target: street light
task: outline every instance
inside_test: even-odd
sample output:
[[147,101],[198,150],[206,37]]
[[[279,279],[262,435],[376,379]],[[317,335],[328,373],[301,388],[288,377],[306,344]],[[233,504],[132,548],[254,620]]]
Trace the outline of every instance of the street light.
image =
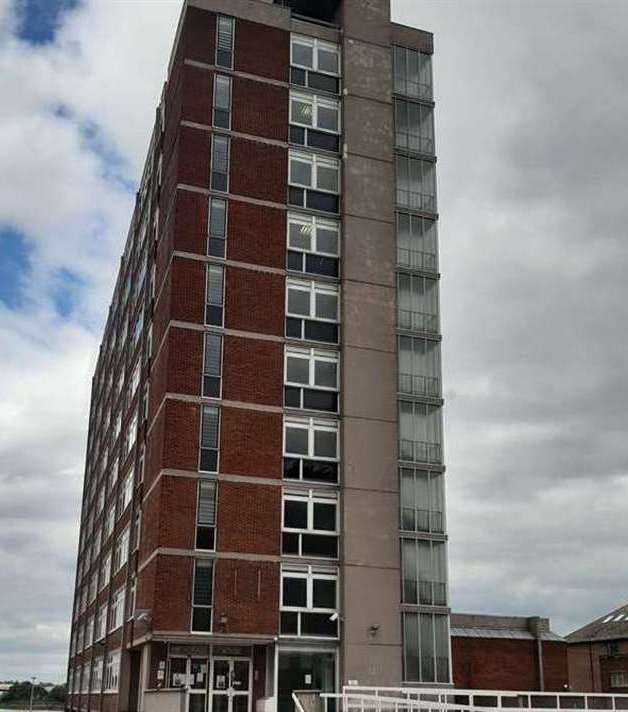
[[29,711],[32,712],[33,708],[34,685],[36,678],[34,675],[31,679],[31,687],[30,696]]

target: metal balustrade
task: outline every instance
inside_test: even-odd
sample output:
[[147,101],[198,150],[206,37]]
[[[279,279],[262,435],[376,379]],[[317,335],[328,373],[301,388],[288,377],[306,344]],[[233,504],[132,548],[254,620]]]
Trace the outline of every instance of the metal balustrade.
[[414,441],[404,439],[400,439],[399,444],[399,456],[401,460],[405,461],[422,463],[437,464],[441,462],[441,448],[440,444],[428,442]]
[[438,259],[436,254],[427,252],[414,250],[398,247],[397,250],[397,262],[398,266],[421,270],[432,273],[437,273],[438,269]]
[[[615,711],[628,710],[628,695],[560,692],[467,690],[451,688],[410,688],[347,686],[342,693],[321,693],[318,708],[321,712],[498,712],[504,709],[526,712],[574,710]],[[310,712],[305,710],[296,699],[295,704],[297,712]]]
[[404,394],[424,396],[438,398],[440,395],[440,379],[436,377],[432,377],[403,373],[399,373],[399,392]]
[[439,327],[438,315],[415,311],[398,309],[398,328],[409,331],[417,332],[438,333]]

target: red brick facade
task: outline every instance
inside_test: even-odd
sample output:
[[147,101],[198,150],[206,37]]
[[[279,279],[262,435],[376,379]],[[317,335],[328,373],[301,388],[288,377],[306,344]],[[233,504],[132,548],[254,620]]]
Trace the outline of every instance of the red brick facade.
[[[455,687],[467,689],[506,690],[517,690],[521,691],[541,689],[537,641],[530,639],[518,639],[463,637],[452,636],[452,653],[453,680]],[[544,686],[547,691],[564,691],[568,681],[567,646],[566,642],[543,641],[542,646]]]

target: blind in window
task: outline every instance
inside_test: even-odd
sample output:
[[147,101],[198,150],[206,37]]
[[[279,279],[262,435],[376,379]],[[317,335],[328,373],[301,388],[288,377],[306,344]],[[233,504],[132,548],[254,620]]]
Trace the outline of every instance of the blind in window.
[[218,17],[218,49],[227,52],[231,52],[233,47],[233,19],[226,17]]
[[224,272],[222,266],[212,264],[208,266],[207,289],[207,297],[208,303],[212,305],[221,306],[223,301],[223,290]]
[[201,446],[205,448],[209,448],[213,449],[217,448],[218,438],[218,433],[219,413],[218,408],[208,406],[204,406],[202,414],[202,423]]
[[205,372],[207,375],[220,376],[221,372],[221,363],[222,337],[217,334],[210,333],[206,334],[205,345]]
[[201,482],[199,486],[198,522],[199,526],[215,526],[216,499],[216,482]]

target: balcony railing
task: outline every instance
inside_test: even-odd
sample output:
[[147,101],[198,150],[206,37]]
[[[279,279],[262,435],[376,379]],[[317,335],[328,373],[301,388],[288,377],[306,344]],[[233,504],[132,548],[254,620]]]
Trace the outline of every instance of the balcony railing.
[[402,509],[402,519],[401,526],[402,530],[414,532],[418,531],[423,532],[444,533],[444,518],[442,512],[404,507]]
[[440,396],[440,379],[435,377],[430,377],[403,373],[399,373],[399,392],[405,394],[423,396],[437,398]]
[[398,328],[408,331],[434,333],[438,333],[439,327],[437,315],[428,313],[401,309],[398,309]]
[[442,449],[440,444],[428,442],[414,441],[402,439],[399,442],[399,459],[406,461],[435,464],[440,464],[442,459]]
[[397,250],[397,265],[404,267],[422,270],[427,272],[436,273],[438,270],[438,260],[436,254],[427,252],[398,247]]
[[[411,712],[498,712],[516,709],[520,712],[534,712],[538,710],[561,712],[565,710],[581,710],[585,712],[605,710],[616,712],[628,709],[628,695],[619,695],[596,693],[555,693],[549,692],[474,690],[434,688],[409,688],[347,686],[341,694],[321,694],[323,712]],[[443,658],[444,664],[449,662]]]

